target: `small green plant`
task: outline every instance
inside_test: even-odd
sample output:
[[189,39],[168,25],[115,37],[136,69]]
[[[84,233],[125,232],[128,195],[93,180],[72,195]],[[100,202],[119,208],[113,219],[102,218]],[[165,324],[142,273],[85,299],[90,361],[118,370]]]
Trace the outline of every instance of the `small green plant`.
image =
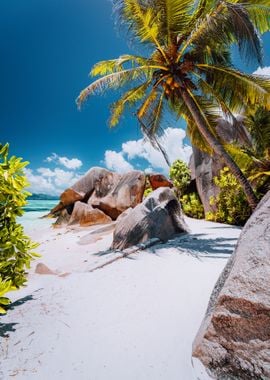
[[182,196],[180,199],[183,210],[186,215],[193,218],[199,219],[203,219],[204,217],[204,209],[198,194],[194,192]]
[[229,168],[226,167],[220,171],[220,175],[214,178],[214,182],[220,189],[220,193],[215,197],[211,197],[210,204],[215,207],[216,211],[212,212],[208,212],[206,215],[206,219],[212,221],[231,224],[236,225],[244,225],[247,220],[251,214],[251,209],[249,206],[244,193],[241,187],[236,179],[230,172]]
[[144,191],[143,197],[145,198],[153,192],[152,188],[150,186],[148,189],[147,187]]
[[191,176],[190,171],[186,163],[178,159],[178,160],[174,161],[170,169],[170,173],[169,174],[177,191],[178,195],[183,195],[191,181]]
[[26,199],[29,194],[25,189],[28,185],[23,169],[29,163],[21,161],[23,160],[14,156],[8,157],[9,148],[8,143],[4,146],[0,144],[0,306],[1,304],[0,313],[2,313],[6,310],[1,306],[6,306],[10,301],[3,295],[8,291],[25,285],[26,281],[26,269],[30,267],[30,263],[33,258],[39,256],[32,251],[39,245],[31,241],[29,237],[24,234],[23,227],[17,222],[17,218],[23,215],[23,207],[27,203]]
[[11,284],[11,281],[2,281],[1,275],[0,277],[0,314],[5,314],[6,312],[5,307],[10,304],[11,301],[6,297],[4,297],[5,294],[10,291],[14,289]]

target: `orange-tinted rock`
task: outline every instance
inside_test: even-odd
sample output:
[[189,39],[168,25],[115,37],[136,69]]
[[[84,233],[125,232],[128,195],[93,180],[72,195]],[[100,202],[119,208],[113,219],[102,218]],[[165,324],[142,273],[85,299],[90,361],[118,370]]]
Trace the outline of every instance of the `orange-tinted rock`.
[[153,190],[154,190],[161,187],[167,187],[172,188],[173,186],[172,182],[165,177],[164,175],[158,174],[150,174],[148,177],[150,184]]
[[99,209],[95,209],[90,205],[80,202],[76,202],[69,223],[69,225],[75,224],[77,223],[81,225],[79,226],[88,226],[100,224],[106,224],[112,222],[112,219],[107,215]]
[[84,198],[84,194],[79,193],[76,191],[70,188],[68,188],[61,194],[59,203],[56,207],[51,210],[51,214],[56,214],[67,206],[74,204],[77,201],[79,201],[83,199]]

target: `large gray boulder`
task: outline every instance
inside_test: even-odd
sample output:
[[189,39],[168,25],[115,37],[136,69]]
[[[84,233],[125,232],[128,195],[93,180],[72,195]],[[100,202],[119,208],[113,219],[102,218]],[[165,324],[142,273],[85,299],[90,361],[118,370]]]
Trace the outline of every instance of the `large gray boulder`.
[[241,233],[236,249],[229,261],[217,283],[212,294],[206,315],[193,345],[193,359],[198,379],[206,379],[206,374],[200,375],[203,365],[211,379],[237,379],[241,380],[254,379],[270,379],[270,191],[260,203]]
[[[214,177],[219,175],[221,169],[223,169],[225,165],[221,158],[214,154],[210,156],[209,154],[201,151],[194,146],[193,147],[193,153],[189,165],[191,170],[192,178],[196,180],[196,186],[204,208],[205,213],[212,211],[216,208],[212,205],[211,206],[209,201],[212,196],[217,196],[220,190],[214,183]],[[230,122],[221,118],[217,120],[216,131],[222,142],[227,144],[236,143],[240,145],[250,146],[250,138],[243,124],[243,117],[238,116],[235,123]]]
[[146,241],[153,238],[158,238],[163,241],[165,241],[171,238],[176,234],[189,231],[184,221],[180,204],[175,196],[173,191],[169,188],[163,188],[161,187],[150,194],[144,201],[129,212],[124,218],[120,218],[116,225],[113,237],[112,249],[124,249],[129,247]]

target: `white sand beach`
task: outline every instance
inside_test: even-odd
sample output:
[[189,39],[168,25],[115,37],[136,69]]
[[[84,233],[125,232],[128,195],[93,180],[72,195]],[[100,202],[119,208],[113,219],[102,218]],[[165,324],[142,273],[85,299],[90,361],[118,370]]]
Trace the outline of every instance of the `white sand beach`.
[[[241,230],[235,227],[185,218],[191,233],[132,255],[92,272],[93,268],[120,254],[107,251],[113,237],[110,229],[101,233],[96,232],[100,227],[89,229],[51,229],[49,220],[25,221],[26,232],[41,244],[38,250],[42,257],[32,263],[28,285],[19,291],[10,293],[13,303],[7,315],[0,318],[0,379],[79,380],[196,380],[191,361],[192,343],[202,321],[212,289],[236,243]],[[38,262],[47,265],[57,275],[42,275],[34,272]]]

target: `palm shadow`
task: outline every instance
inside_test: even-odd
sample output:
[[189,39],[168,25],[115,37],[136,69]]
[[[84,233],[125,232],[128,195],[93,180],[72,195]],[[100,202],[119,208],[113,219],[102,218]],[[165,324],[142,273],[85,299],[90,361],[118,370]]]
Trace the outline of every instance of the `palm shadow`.
[[238,238],[224,238],[220,237],[211,239],[212,238],[203,238],[208,235],[200,234],[192,234],[194,235],[177,236],[173,239],[161,245],[157,245],[147,250],[157,255],[159,248],[175,248],[181,253],[187,253],[191,255],[200,258],[198,257],[228,258],[233,252]]

